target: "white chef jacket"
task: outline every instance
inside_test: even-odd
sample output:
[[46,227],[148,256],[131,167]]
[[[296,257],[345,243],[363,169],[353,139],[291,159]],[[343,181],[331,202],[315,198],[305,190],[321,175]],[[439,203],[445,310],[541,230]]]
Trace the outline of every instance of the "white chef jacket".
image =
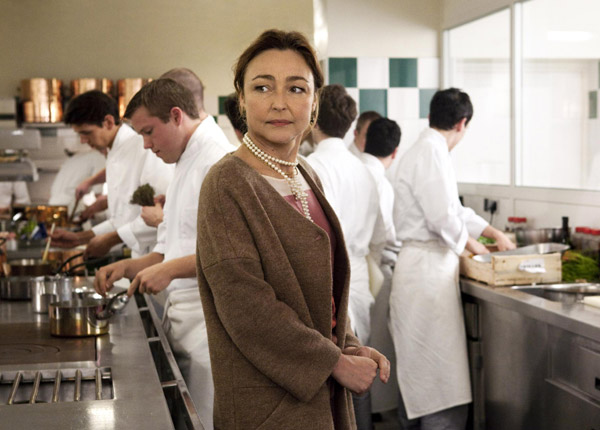
[[[106,162],[106,157],[96,150],[91,150],[83,152],[77,153],[69,158],[64,162],[55,178],[50,191],[49,205],[68,205],[70,213],[75,200],[75,189],[81,182],[105,168]],[[101,192],[101,185],[97,185],[95,191]]]
[[362,153],[353,141],[349,146],[348,148],[351,153],[355,156],[360,158],[360,157],[363,153],[363,151]]
[[315,151],[306,159],[320,177],[324,193],[339,219],[342,229],[351,265],[349,310],[352,326],[361,342],[366,343],[370,334],[370,309],[375,301],[369,289],[369,275],[366,257],[369,253],[371,243],[379,247],[381,242],[385,241],[381,224],[376,222],[380,216],[378,195],[376,183],[368,170],[359,159],[350,153],[343,140],[339,138],[329,138],[318,143]]
[[[11,206],[11,204],[27,204],[31,203],[30,197],[28,191],[27,184],[23,181],[17,181],[13,182],[0,182],[0,208],[7,208]],[[14,202],[12,200],[14,194]]]
[[412,419],[471,402],[471,394],[466,339],[458,279],[459,273],[458,255],[463,251],[469,235],[478,237],[487,225],[484,220],[460,204],[454,172],[446,140],[438,131],[429,128],[422,133],[419,139],[400,160],[393,186],[395,192],[394,219],[398,238],[403,244],[394,269],[390,299],[389,327],[394,343],[398,381],[408,418]]
[[156,195],[164,194],[172,178],[174,167],[166,164],[149,150],[143,148],[143,138],[139,135],[127,124],[122,124],[115,137],[112,147],[108,153],[106,161],[106,181],[108,192],[108,219],[92,228],[95,235],[99,235],[115,231],[126,245],[131,248],[134,254],[140,256],[148,253],[155,246],[157,233],[156,228],[147,226],[141,217],[141,206],[130,203],[133,193],[138,187],[147,183],[153,187]]
[[[196,250],[197,217],[199,193],[204,178],[210,168],[226,154],[235,150],[221,129],[216,123],[211,115],[203,120],[193,133],[183,153],[176,164],[173,178],[167,190],[163,221],[158,227],[158,239],[153,251],[164,255],[164,261],[195,254]],[[177,279],[172,281],[168,288],[169,291],[184,288],[198,288],[196,277],[185,279]]]
[[[229,152],[236,150],[211,116],[207,116],[195,130],[176,164],[173,179],[167,190],[163,220],[158,228],[158,241],[153,251],[164,255],[164,261],[196,254],[198,198],[203,180],[211,167]],[[167,296],[163,323],[167,337],[205,429],[213,430],[213,413],[214,391],[205,321],[196,277],[190,278],[173,279],[167,288],[166,292]]]
[[439,241],[460,256],[464,249],[469,236],[478,238],[486,227],[488,223],[471,209],[463,207],[460,203],[455,175],[446,140],[443,135],[431,128],[422,131],[418,140],[401,159],[393,183],[393,188],[395,193],[394,216],[397,238],[401,241]]
[[359,158],[365,165],[375,180],[379,197],[381,216],[385,233],[385,245],[394,246],[396,239],[396,233],[393,218],[394,196],[394,191],[391,184],[386,176],[386,169],[382,162],[376,157],[368,153],[360,153]]

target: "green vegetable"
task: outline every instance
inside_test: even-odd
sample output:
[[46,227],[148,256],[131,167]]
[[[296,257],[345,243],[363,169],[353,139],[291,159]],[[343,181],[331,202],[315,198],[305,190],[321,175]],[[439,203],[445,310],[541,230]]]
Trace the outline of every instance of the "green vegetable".
[[576,251],[566,251],[562,258],[562,280],[565,282],[572,282],[583,281],[592,282],[597,280],[600,275],[600,269],[596,260],[590,257],[584,255]]
[[154,206],[154,198],[155,192],[153,188],[148,184],[144,184],[137,188],[134,192],[130,201],[131,204],[137,204],[141,206]]
[[496,240],[482,236],[481,235],[478,239],[478,242],[483,244],[486,245],[491,245],[496,243]]

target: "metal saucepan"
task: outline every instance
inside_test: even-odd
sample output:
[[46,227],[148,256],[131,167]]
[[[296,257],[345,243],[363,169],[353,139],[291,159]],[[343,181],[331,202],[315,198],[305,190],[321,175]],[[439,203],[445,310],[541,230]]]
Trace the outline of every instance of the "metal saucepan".
[[32,308],[34,313],[48,313],[48,305],[52,302],[59,300],[58,282],[55,277],[43,276],[30,278],[30,282],[29,282],[32,300]]
[[108,299],[101,299],[86,298],[82,299],[73,299],[68,301],[54,302],[49,304],[49,316],[50,332],[52,336],[67,337],[78,337],[102,335],[108,333],[109,325],[109,320],[98,320],[97,315],[104,310],[108,302]]
[[4,277],[0,278],[0,298],[3,300],[31,300],[31,288],[29,283],[31,278],[30,276],[12,276],[8,277]]
[[[72,337],[95,336],[107,333],[109,329],[109,321],[110,317],[124,308],[127,303],[123,304],[121,300],[116,300],[126,292],[126,290],[113,295],[106,298],[84,295],[80,299],[76,291],[71,300],[50,303],[49,308],[50,334],[54,336],[65,337]],[[111,309],[107,309],[109,305]]]
[[48,261],[42,261],[42,259],[20,259],[16,260],[7,261],[8,276],[42,276],[54,274],[55,263]]

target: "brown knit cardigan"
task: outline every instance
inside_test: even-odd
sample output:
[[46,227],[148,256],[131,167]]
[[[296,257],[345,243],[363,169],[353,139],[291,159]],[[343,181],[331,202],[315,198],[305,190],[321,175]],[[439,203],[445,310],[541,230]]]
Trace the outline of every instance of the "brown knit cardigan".
[[[361,345],[351,332],[347,313],[349,289],[349,265],[340,224],[318,185],[316,175],[305,162],[301,161],[299,168],[314,192],[336,234],[335,265],[332,276],[330,241],[326,232],[307,219],[288,203],[258,172],[234,155],[227,155],[210,170],[203,183],[199,199],[197,263],[198,282],[206,320],[215,392],[214,416],[215,428],[248,430],[253,429],[302,430],[352,429],[356,428],[350,393],[331,378],[334,389],[333,400],[327,382],[343,348]],[[331,301],[332,293],[337,307],[337,345],[331,341]]]

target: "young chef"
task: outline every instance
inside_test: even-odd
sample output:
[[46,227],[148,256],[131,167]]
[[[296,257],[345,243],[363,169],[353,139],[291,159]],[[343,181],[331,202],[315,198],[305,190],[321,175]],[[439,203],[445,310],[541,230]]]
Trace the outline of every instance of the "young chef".
[[367,111],[360,114],[357,120],[356,125],[354,132],[354,141],[349,147],[350,152],[357,157],[364,152],[365,148],[366,141],[366,137],[369,126],[374,120],[381,118],[381,116],[378,112],[374,111]]
[[119,119],[117,103],[113,98],[99,91],[89,91],[78,96],[69,103],[64,118],[66,124],[70,124],[74,131],[78,133],[82,142],[106,155],[106,168],[85,182],[91,185],[106,181],[108,190],[108,219],[89,230],[76,233],[57,228],[52,237],[52,245],[60,247],[72,247],[87,243],[86,257],[95,257],[104,255],[114,246],[123,242],[132,249],[132,255],[139,256],[148,253],[156,242],[156,229],[146,225],[140,215],[141,207],[130,203],[131,196],[139,186],[149,183],[158,195],[165,192],[173,174],[173,167],[154,157],[149,150],[144,149],[141,138],[126,124],[122,124]]
[[164,209],[164,219],[158,230],[158,242],[152,253],[139,259],[125,260],[104,267],[96,274],[95,289],[102,294],[111,288],[115,281],[124,277],[132,280],[128,294],[133,294],[137,288],[142,293],[156,294],[166,289],[168,293],[164,315],[165,330],[202,421],[206,429],[213,429],[213,401],[214,393],[205,323],[196,277],[196,230],[199,191],[204,178],[210,167],[226,154],[234,149],[212,117],[203,110],[199,112],[191,91],[171,79],[159,79],[144,86],[133,98],[127,108],[125,116],[131,119],[132,127],[143,136],[145,147],[150,149],[167,163],[175,164],[175,175],[167,191]]
[[463,137],[474,111],[468,94],[453,88],[435,93],[430,105],[429,128],[423,131],[418,140],[401,159],[392,184],[395,192],[394,218],[398,239],[403,242],[394,271],[390,301],[390,327],[396,352],[398,381],[402,400],[399,415],[403,428],[428,429],[464,429],[471,396],[466,340],[458,279],[459,256],[465,248],[473,254],[487,253],[487,249],[475,240],[481,235],[496,239],[500,250],[513,249],[514,245],[499,231],[469,209],[460,204],[452,162],[449,153]]
[[[339,219],[346,243],[351,268],[349,304],[348,311],[353,329],[362,344],[367,344],[370,333],[370,311],[375,299],[370,291],[367,257],[370,251],[370,245],[380,246],[385,240],[381,224],[377,222],[380,215],[377,189],[374,179],[360,160],[350,153],[342,139],[356,116],[356,103],[341,85],[328,85],[322,89],[319,98],[319,108],[317,121],[311,133],[317,149],[306,159],[317,173],[323,185],[324,193]],[[366,429],[371,427],[370,399],[354,396],[354,403],[358,429]]]

